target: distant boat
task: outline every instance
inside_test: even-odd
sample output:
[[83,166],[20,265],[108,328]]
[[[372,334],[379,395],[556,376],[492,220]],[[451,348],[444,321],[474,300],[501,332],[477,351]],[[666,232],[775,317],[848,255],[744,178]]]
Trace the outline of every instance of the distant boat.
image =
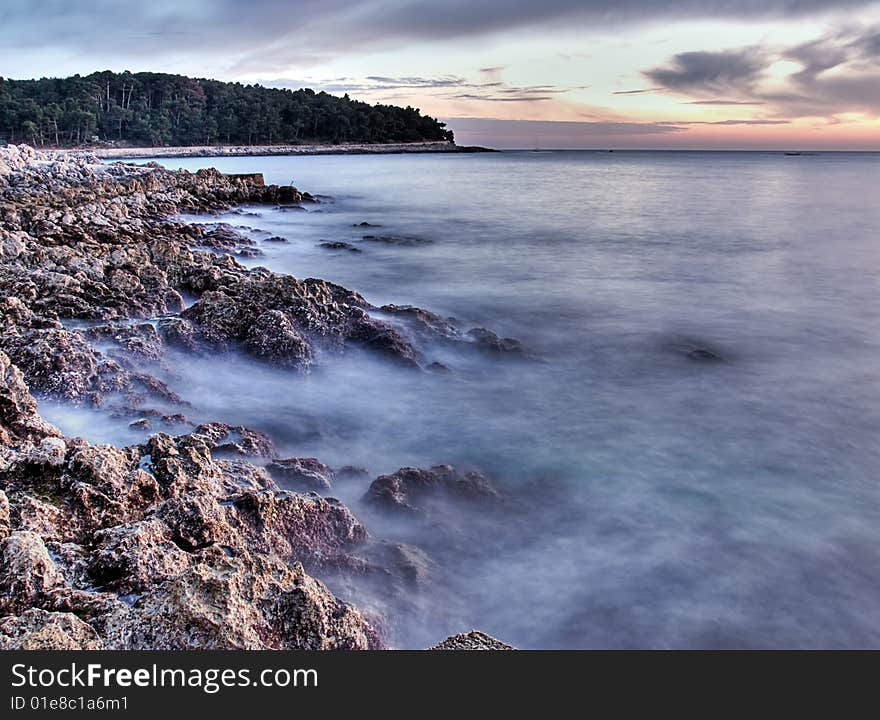
[[785,152],[786,157],[787,156],[802,156],[803,154],[802,152],[798,151],[789,151]]

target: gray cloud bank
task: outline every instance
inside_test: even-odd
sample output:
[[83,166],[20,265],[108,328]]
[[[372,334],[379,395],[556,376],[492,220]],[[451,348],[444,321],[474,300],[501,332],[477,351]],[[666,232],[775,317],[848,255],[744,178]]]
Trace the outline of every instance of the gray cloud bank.
[[555,24],[596,30],[606,26],[678,19],[731,18],[742,20],[801,16],[858,8],[871,4],[871,0],[547,0],[537,3],[532,0],[448,0],[444,2],[413,0],[251,0],[156,0],[150,3],[131,3],[114,0],[4,0],[0,8],[0,42],[5,49],[69,51],[104,58],[110,53],[124,53],[126,58],[148,56],[161,60],[166,54],[199,52],[226,59],[238,56],[234,67],[241,71],[263,71],[293,62],[314,62],[361,49],[392,46],[414,40],[425,41],[464,38],[529,27],[540,28]]
[[[720,51],[700,51],[678,54],[665,66],[646,71],[645,77],[670,92],[700,98],[690,104],[749,105],[766,106],[771,113],[787,118],[806,117],[831,117],[848,112],[880,115],[880,26],[832,30],[821,38],[793,47],[778,49],[751,47]],[[770,67],[780,59],[796,63],[801,67],[781,82],[768,77]]]

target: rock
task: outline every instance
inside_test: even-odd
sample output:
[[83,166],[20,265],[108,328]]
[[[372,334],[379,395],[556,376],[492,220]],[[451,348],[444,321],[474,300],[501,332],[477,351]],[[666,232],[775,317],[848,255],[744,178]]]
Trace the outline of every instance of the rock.
[[382,235],[365,235],[361,237],[363,241],[367,242],[406,247],[413,247],[432,243],[428,239],[410,236]]
[[244,339],[244,347],[252,356],[278,366],[302,369],[306,369],[312,364],[313,358],[311,347],[304,337],[299,333],[287,315],[278,310],[270,310],[257,317],[253,322]]
[[319,247],[330,250],[345,250],[351,252],[359,253],[363,251],[349,243],[338,241],[333,242],[320,242]]
[[468,650],[508,651],[517,649],[512,646],[506,644],[486,634],[476,630],[452,636],[428,649],[431,650]]
[[265,239],[265,242],[278,243],[284,243],[288,242],[287,238],[280,236],[271,236]]
[[412,306],[401,306],[391,304],[380,307],[380,311],[389,315],[400,321],[411,331],[426,340],[432,339],[461,340],[461,335],[457,328],[449,321],[434,313]]
[[269,436],[259,431],[242,426],[232,426],[221,423],[208,423],[197,426],[190,436],[206,443],[207,447],[219,455],[238,455],[248,457],[256,457],[273,458],[277,455],[274,444]]
[[722,360],[722,357],[716,353],[706,348],[693,348],[687,352],[687,357],[692,360],[706,362],[718,362]]
[[284,487],[296,490],[317,491],[330,490],[334,476],[333,470],[319,461],[315,458],[291,458],[272,461],[266,468],[272,478]]
[[142,431],[151,429],[152,425],[151,421],[147,418],[141,418],[136,420],[129,423],[129,428],[138,431]]
[[256,246],[256,242],[231,226],[223,222],[215,225],[205,233],[194,243],[198,247],[207,248],[213,251],[246,257],[261,256],[262,252]]
[[32,608],[17,616],[0,617],[0,650],[102,650],[103,645],[95,629],[71,612],[49,612],[42,609]]
[[511,354],[522,355],[524,351],[522,345],[518,340],[511,338],[501,338],[493,331],[483,328],[475,328],[468,331],[466,334],[475,344],[481,350],[494,354],[498,354],[507,353]]
[[65,585],[64,578],[49,556],[46,546],[41,537],[34,532],[24,531],[16,531],[8,535],[0,544],[0,615],[20,613],[32,606],[44,603],[53,589]]
[[7,495],[3,490],[0,490],[0,541],[1,541],[8,537],[10,529],[10,507]]
[[430,497],[439,495],[460,500],[495,499],[499,497],[498,492],[486,477],[476,472],[462,473],[448,465],[439,465],[428,469],[402,468],[393,474],[381,476],[374,480],[364,497],[364,501],[383,508],[418,512],[423,509],[414,504]]
[[37,405],[24,382],[22,374],[10,361],[7,355],[0,350],[0,444],[8,446],[18,446],[26,442],[40,441],[47,436],[56,436],[61,435],[55,428],[42,420],[37,413]]

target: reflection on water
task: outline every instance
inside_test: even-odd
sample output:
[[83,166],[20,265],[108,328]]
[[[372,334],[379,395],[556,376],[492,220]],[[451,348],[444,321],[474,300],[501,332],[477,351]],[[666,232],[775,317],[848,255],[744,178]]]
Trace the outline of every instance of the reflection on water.
[[[162,161],[172,167],[214,165],[228,172],[264,171],[268,181],[295,184],[333,199],[302,213],[260,208],[222,220],[261,229],[288,242],[258,242],[266,256],[246,261],[303,277],[321,277],[358,290],[374,303],[413,304],[518,338],[538,357],[532,362],[505,362],[437,348],[453,375],[405,373],[359,354],[331,360],[307,378],[231,358],[179,359],[175,385],[203,417],[267,429],[289,456],[315,456],[332,465],[364,465],[373,477],[405,465],[451,464],[484,470],[508,496],[507,512],[461,510],[468,542],[457,544],[434,528],[406,528],[373,513],[358,501],[369,480],[346,480],[332,491],[362,515],[375,536],[415,542],[444,561],[437,593],[414,612],[401,614],[400,645],[417,647],[473,625],[521,647],[658,647],[875,646],[880,644],[880,486],[880,377],[876,362],[880,324],[877,233],[880,211],[871,194],[880,158],[845,154],[795,158],[766,154],[633,153],[510,155],[252,158]],[[74,431],[96,440],[133,442],[124,423],[83,426]],[[430,240],[412,245],[363,241],[364,234]],[[51,408],[47,416],[69,430],[74,411]],[[350,242],[360,253],[324,249],[321,242]]]

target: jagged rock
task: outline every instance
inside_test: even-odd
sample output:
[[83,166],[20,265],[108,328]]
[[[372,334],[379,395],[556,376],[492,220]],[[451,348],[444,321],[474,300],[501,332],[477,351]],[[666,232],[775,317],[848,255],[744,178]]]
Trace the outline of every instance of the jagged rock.
[[100,650],[104,647],[95,629],[71,612],[50,612],[37,608],[32,608],[19,615],[0,618],[0,650]]
[[32,442],[41,440],[47,436],[60,436],[59,432],[39,417],[36,402],[30,394],[19,369],[12,365],[7,355],[0,349],[0,445],[11,447],[18,446],[25,442]]
[[368,242],[407,247],[413,247],[432,243],[431,240],[423,238],[410,236],[382,235],[363,235],[362,240]]
[[478,348],[487,352],[495,354],[508,353],[521,355],[524,351],[521,343],[517,340],[513,338],[501,338],[493,331],[483,328],[473,328],[465,334],[475,343]]
[[9,535],[10,527],[10,508],[8,498],[6,494],[3,490],[0,490],[0,541],[4,540]]
[[64,578],[51,559],[42,538],[34,532],[26,531],[14,531],[0,543],[0,615],[20,613],[33,606],[43,604],[53,589],[64,585]]
[[347,242],[336,241],[319,243],[319,247],[330,250],[345,250],[351,252],[359,253],[363,251]]
[[203,440],[211,450],[220,455],[228,454],[252,457],[274,458],[277,453],[273,442],[269,436],[259,431],[242,426],[232,426],[221,423],[209,423],[200,425],[191,433],[191,437]]
[[472,472],[461,473],[449,465],[439,465],[428,469],[402,468],[393,474],[381,476],[374,480],[364,497],[365,502],[381,507],[412,512],[422,510],[416,503],[433,495],[440,495],[456,499],[495,499],[499,497],[497,491],[489,480],[480,473]]
[[306,340],[297,330],[287,315],[278,310],[270,310],[257,317],[253,322],[244,339],[244,347],[252,356],[278,366],[304,369],[311,365],[313,357],[311,348]]
[[451,322],[434,313],[412,306],[402,306],[390,304],[381,307],[380,311],[394,317],[402,322],[415,333],[424,339],[434,339],[457,340],[461,339],[461,334]]
[[517,649],[512,646],[506,644],[497,639],[477,630],[452,636],[428,649],[431,650],[468,650],[507,651]]
[[272,478],[285,487],[296,490],[316,491],[327,490],[331,489],[334,476],[333,470],[315,458],[291,458],[280,460],[275,460],[265,467]]

